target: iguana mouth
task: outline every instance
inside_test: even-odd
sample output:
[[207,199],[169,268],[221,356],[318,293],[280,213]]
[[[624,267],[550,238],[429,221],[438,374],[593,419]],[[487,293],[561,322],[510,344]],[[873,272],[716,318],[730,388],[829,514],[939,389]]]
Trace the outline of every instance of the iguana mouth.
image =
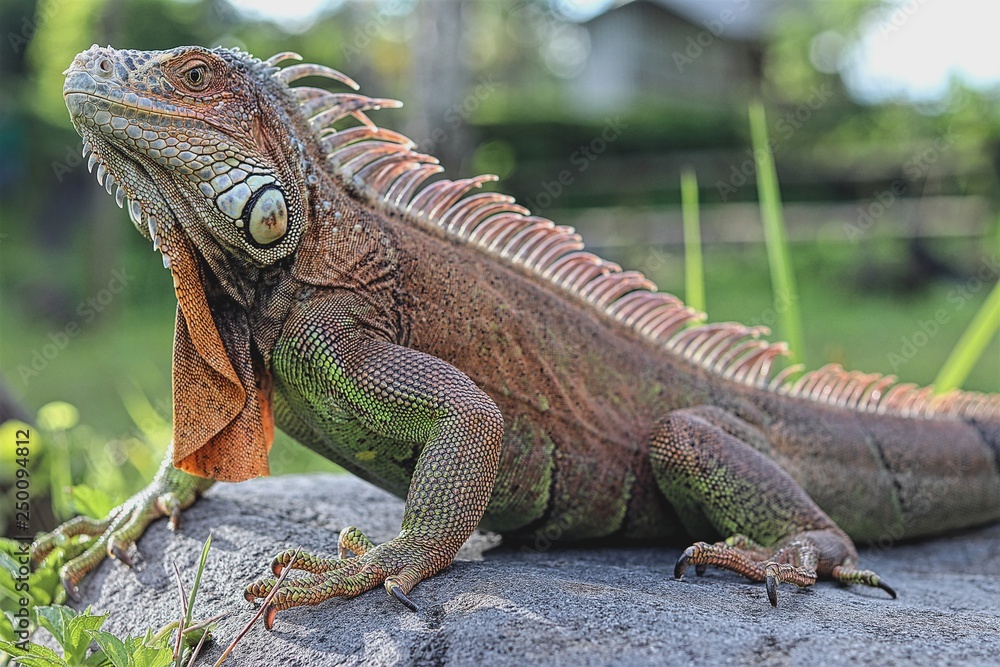
[[[88,159],[87,168],[93,174],[95,165],[97,182],[104,187],[109,195],[113,195],[117,206],[126,209],[132,222],[141,233],[152,241],[153,249],[161,252],[164,267],[169,269],[170,263],[166,245],[161,237],[157,216],[153,214],[154,209],[165,207],[165,203],[160,199],[158,194],[152,194],[156,201],[147,196],[143,197],[139,193],[154,193],[158,192],[143,166],[92,132],[77,126],[83,138],[83,157]],[[109,169],[109,164],[115,165],[115,170]]]
[[164,266],[169,267],[168,249],[161,238],[159,220],[154,210],[168,210],[146,167],[134,158],[116,147],[97,123],[99,114],[106,114],[110,120],[109,108],[126,102],[124,92],[119,88],[109,88],[107,81],[100,81],[88,72],[77,68],[75,63],[67,72],[68,76],[63,89],[63,95],[74,126],[83,139],[83,157],[88,159],[88,171],[93,172],[96,165],[96,179],[115,200],[119,208],[125,208],[137,229],[153,242],[153,249],[161,252]]

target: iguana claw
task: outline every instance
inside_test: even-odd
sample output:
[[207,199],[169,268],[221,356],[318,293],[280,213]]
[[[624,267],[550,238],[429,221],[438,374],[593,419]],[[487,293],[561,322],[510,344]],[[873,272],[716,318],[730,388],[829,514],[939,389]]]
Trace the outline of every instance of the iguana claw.
[[689,546],[682,554],[677,561],[674,568],[674,577],[676,581],[682,579],[687,568],[694,553],[694,546]]
[[68,574],[65,573],[65,568],[64,566],[60,579],[61,583],[69,598],[75,602],[80,602],[81,598],[78,587],[73,581]]
[[114,541],[108,547],[109,554],[124,565],[131,568],[134,564],[132,559],[128,554],[126,550],[127,546],[124,542]]
[[268,605],[263,614],[265,628],[270,631],[273,627],[277,612],[277,609],[272,605]]
[[[407,595],[416,583],[438,571],[448,563],[424,542],[401,536],[376,546],[355,528],[349,527],[342,530],[338,545],[339,558],[324,558],[293,550],[280,553],[272,560],[271,571],[278,576],[288,567],[310,573],[306,576],[284,580],[278,587],[278,579],[265,579],[249,584],[244,593],[245,598],[252,603],[269,598],[264,613],[265,626],[270,630],[277,612],[297,606],[313,605],[334,597],[353,597],[383,584],[388,594],[415,613],[419,609]],[[354,556],[346,557],[348,552],[354,552]]]
[[403,593],[401,585],[395,581],[387,580],[385,586],[388,592],[413,612],[418,612],[417,606]]
[[765,585],[767,596],[771,606],[776,608],[778,601],[777,593],[778,577],[770,574],[766,578]]

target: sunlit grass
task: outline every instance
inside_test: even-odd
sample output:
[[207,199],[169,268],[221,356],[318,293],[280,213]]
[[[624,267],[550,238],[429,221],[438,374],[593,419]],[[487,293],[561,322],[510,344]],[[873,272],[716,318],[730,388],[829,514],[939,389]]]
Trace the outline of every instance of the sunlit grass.
[[692,168],[685,168],[681,174],[681,191],[684,237],[685,261],[685,301],[691,307],[702,312],[706,311],[706,302],[699,214],[699,194],[696,174]]
[[778,313],[780,325],[779,336],[788,342],[791,350],[790,358],[794,363],[804,358],[806,353],[802,331],[802,322],[798,295],[788,247],[782,214],[780,193],[766,126],[766,115],[762,104],[759,100],[752,103],[749,109],[751,136],[757,171],[757,182],[760,212],[763,223],[774,294],[774,310]]
[[[962,386],[985,352],[990,342],[1000,329],[1000,282],[998,282],[991,291],[986,301],[979,310],[942,366],[934,382],[936,392],[943,392]],[[1000,362],[995,358],[990,362],[995,372],[1000,372]]]

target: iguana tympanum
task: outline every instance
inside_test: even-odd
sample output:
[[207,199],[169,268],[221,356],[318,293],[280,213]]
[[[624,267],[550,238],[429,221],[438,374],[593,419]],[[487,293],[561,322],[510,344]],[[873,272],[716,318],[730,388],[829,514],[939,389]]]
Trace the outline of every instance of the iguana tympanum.
[[[586,252],[573,230],[536,217],[501,193],[467,194],[493,177],[427,181],[442,168],[403,136],[374,126],[364,112],[398,103],[291,83],[321,76],[355,89],[352,79],[321,65],[284,63],[300,58],[285,52],[263,61],[235,50],[192,47],[146,52],[94,47],[76,57],[67,73],[63,96],[98,179],[128,212],[171,271],[178,302],[173,359],[173,451],[150,486],[101,521],[75,519],[35,544],[36,558],[46,555],[60,535],[97,537],[88,550],[63,568],[63,581],[69,590],[108,553],[125,561],[127,549],[156,516],[177,515],[215,480],[237,481],[265,474],[275,426],[344,468],[406,500],[400,534],[376,546],[354,527],[341,531],[336,560],[302,556],[293,565],[309,573],[283,583],[266,612],[269,628],[277,611],[359,593],[380,585],[408,606],[413,585],[445,568],[477,525],[514,538],[605,541],[726,538],[686,548],[673,574],[715,565],[764,582],[772,605],[780,582],[809,586],[819,577],[893,590],[871,571],[860,569],[853,539],[918,536],[1000,520],[1000,395],[932,391],[832,366],[793,378],[771,367],[785,347],[758,339],[759,330],[732,323],[699,324],[700,315],[644,278]],[[275,586],[273,578],[249,585],[247,599],[263,598]],[[290,564],[288,551],[274,558],[275,573]],[[332,125],[349,115],[359,122],[343,130]]]

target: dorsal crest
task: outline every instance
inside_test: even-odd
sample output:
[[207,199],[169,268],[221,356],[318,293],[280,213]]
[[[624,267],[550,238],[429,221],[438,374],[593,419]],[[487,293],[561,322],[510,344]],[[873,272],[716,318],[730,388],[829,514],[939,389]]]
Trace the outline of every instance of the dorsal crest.
[[[748,386],[858,411],[912,417],[1000,419],[1000,395],[958,391],[936,394],[929,388],[897,382],[895,376],[847,371],[835,364],[802,375],[798,365],[775,371],[775,359],[787,355],[786,343],[762,340],[767,328],[732,323],[702,323],[706,317],[671,294],[659,291],[641,272],[628,271],[585,250],[581,237],[571,228],[534,215],[508,195],[489,192],[469,193],[497,177],[489,175],[457,180],[441,179],[428,183],[428,179],[444,170],[434,157],[417,152],[415,143],[401,134],[375,126],[365,112],[400,106],[400,102],[306,86],[290,87],[299,103],[299,110],[320,137],[329,169],[371,202],[418,224],[433,227],[556,285],[655,344],[726,379]],[[297,64],[278,69],[279,64],[302,57],[286,51],[264,61],[271,75],[287,85],[309,76],[326,77],[357,90],[359,86],[346,75],[323,65]],[[336,130],[334,124],[350,115],[362,125]]]

